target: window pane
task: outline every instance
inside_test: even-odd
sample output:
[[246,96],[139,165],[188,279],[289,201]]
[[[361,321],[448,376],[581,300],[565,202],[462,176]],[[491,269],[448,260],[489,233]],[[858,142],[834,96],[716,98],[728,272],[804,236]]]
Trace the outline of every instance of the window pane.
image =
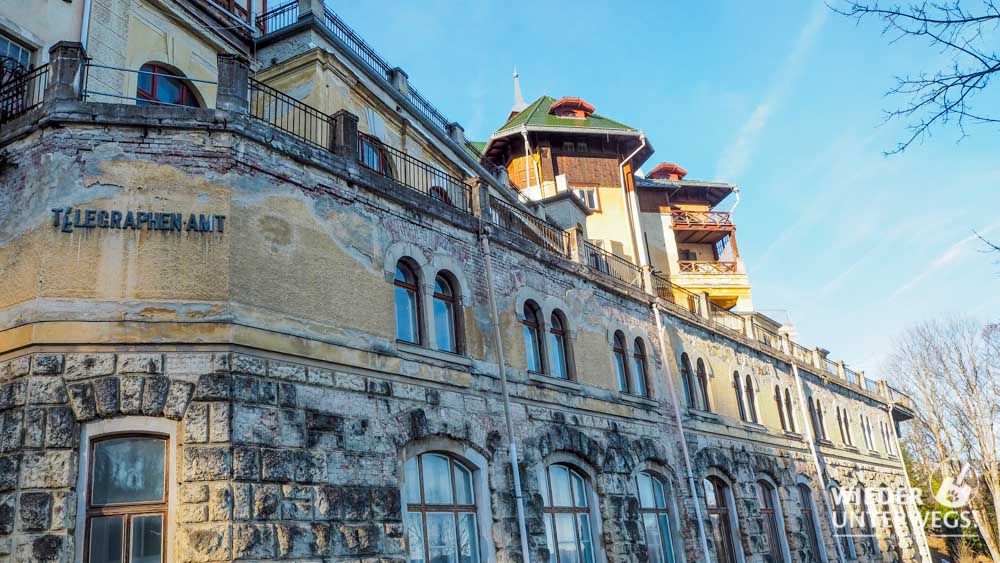
[[548,550],[550,555],[549,559],[550,563],[556,563],[557,557],[555,549],[553,524],[552,523],[554,515],[550,514],[545,514],[544,517],[547,545]]
[[579,563],[580,557],[578,546],[576,539],[576,523],[575,515],[571,513],[557,513],[555,516],[556,532],[558,540],[558,547],[560,563]]
[[152,94],[153,75],[146,72],[153,72],[153,68],[145,65],[139,70],[143,71],[138,74],[138,89],[146,93]]
[[456,351],[455,340],[454,311],[453,303],[445,301],[441,299],[435,298],[434,303],[435,336],[436,344],[436,349],[445,351],[452,352]]
[[426,455],[422,456],[424,492],[425,504],[452,504],[452,496],[450,462],[448,458],[438,455]]
[[397,339],[408,342],[414,343],[418,343],[417,316],[417,304],[415,292],[403,287],[395,286],[395,293]]
[[90,520],[89,563],[120,563],[122,559],[123,527],[122,517],[95,517]]
[[587,507],[588,502],[584,480],[575,472],[571,471],[570,474],[573,487],[574,497],[576,502],[575,507]]
[[163,531],[162,515],[133,516],[131,523],[131,554],[130,563],[158,563],[162,561]]
[[645,508],[651,508],[655,507],[651,480],[648,474],[644,473],[640,473],[637,478],[639,495],[640,507]]
[[405,489],[404,499],[406,503],[413,504],[421,504],[420,493],[420,488],[417,457],[413,457],[404,464],[404,485]]
[[573,506],[573,502],[569,479],[569,470],[564,466],[558,465],[554,465],[549,467],[553,506],[562,507],[568,507]]
[[658,526],[656,514],[648,513],[642,513],[642,521],[645,540],[650,563],[663,563],[663,548],[661,544],[661,538]]
[[552,360],[551,373],[554,377],[565,379],[567,378],[564,339],[562,335],[549,332],[549,346]]
[[460,563],[475,563],[479,561],[478,531],[476,525],[476,515],[472,513],[464,513],[460,515],[459,528],[460,532],[459,545]]
[[426,513],[427,525],[427,540],[430,551],[430,563],[457,563],[457,555],[455,534],[456,530],[455,515],[451,513],[432,513]]
[[664,553],[665,563],[674,563],[674,558],[671,529],[670,530],[669,518],[667,514],[659,514],[659,523]]
[[578,531],[578,535],[580,543],[581,559],[581,563],[594,563],[593,554],[589,516],[588,514],[577,514]]
[[178,105],[181,101],[181,84],[179,80],[163,76],[161,71],[159,76],[157,76],[155,98],[159,101]]
[[455,504],[466,505],[471,505],[475,502],[473,493],[471,472],[459,463],[454,462],[455,476],[455,486],[457,498]]
[[652,480],[655,505],[658,508],[666,508],[664,489],[662,482],[657,479],[653,478]]
[[536,372],[541,372],[541,368],[536,336],[537,334],[537,329],[533,327],[525,326],[523,332],[527,366],[528,370]]
[[165,471],[165,440],[153,438],[121,438],[97,442],[94,447],[94,460],[91,490],[92,503],[96,505],[157,501],[162,501],[164,496]]
[[635,391],[638,396],[647,396],[645,365],[644,362],[638,358],[633,358],[633,371],[635,375]]
[[422,517],[420,513],[406,513],[406,527],[409,546],[409,557],[411,563],[424,563],[425,557],[424,536],[422,522]]

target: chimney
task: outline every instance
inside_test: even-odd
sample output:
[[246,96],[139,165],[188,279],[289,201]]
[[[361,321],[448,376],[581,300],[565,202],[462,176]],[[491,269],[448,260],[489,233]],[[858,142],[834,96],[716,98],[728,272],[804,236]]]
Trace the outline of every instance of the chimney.
[[670,180],[674,181],[681,180],[687,175],[687,170],[674,163],[661,162],[649,172],[646,176],[648,178],[664,180]]

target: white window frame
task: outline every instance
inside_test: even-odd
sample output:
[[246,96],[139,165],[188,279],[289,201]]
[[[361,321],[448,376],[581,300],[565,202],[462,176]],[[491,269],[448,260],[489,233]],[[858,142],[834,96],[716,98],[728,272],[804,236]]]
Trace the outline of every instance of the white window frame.
[[87,519],[87,494],[90,476],[90,454],[92,442],[122,434],[145,434],[166,436],[168,440],[168,450],[166,458],[168,477],[167,497],[168,501],[164,533],[167,537],[164,561],[174,561],[174,539],[176,534],[177,506],[177,489],[178,475],[176,475],[177,461],[177,433],[178,422],[160,417],[131,416],[128,417],[93,421],[82,426],[79,453],[79,467],[77,483],[77,514],[75,535],[75,561],[85,561],[84,544],[86,530],[89,523]]

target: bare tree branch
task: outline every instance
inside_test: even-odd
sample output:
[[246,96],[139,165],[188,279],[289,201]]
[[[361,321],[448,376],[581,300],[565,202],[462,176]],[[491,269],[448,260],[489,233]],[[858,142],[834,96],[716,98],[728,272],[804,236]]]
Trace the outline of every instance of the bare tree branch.
[[[885,112],[885,121],[900,120],[906,122],[907,135],[888,154],[902,153],[914,142],[926,138],[936,126],[955,122],[963,139],[966,135],[966,125],[1000,124],[1000,111],[978,112],[973,105],[976,95],[987,89],[991,80],[1000,70],[1000,54],[996,49],[996,33],[1000,27],[1000,10],[995,0],[971,0],[962,5],[959,0],[914,3],[904,6],[900,4],[884,5],[877,0],[847,0],[840,6],[830,6],[836,13],[862,21],[868,17],[883,21],[883,35],[890,36],[890,44],[909,38],[923,38],[950,60],[948,67],[914,76],[899,76],[895,87],[888,91],[887,96],[903,96],[908,99],[899,107]],[[976,8],[966,8],[971,3]]]

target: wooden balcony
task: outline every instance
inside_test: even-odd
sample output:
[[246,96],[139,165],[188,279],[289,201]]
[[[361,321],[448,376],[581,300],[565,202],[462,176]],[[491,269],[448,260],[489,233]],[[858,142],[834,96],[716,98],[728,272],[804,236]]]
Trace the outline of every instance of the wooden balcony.
[[734,274],[738,273],[737,261],[682,261],[678,261],[680,273],[703,274]]
[[677,241],[683,243],[715,243],[733,232],[735,228],[729,212],[705,211],[694,211],[676,210],[671,212],[672,225]]

